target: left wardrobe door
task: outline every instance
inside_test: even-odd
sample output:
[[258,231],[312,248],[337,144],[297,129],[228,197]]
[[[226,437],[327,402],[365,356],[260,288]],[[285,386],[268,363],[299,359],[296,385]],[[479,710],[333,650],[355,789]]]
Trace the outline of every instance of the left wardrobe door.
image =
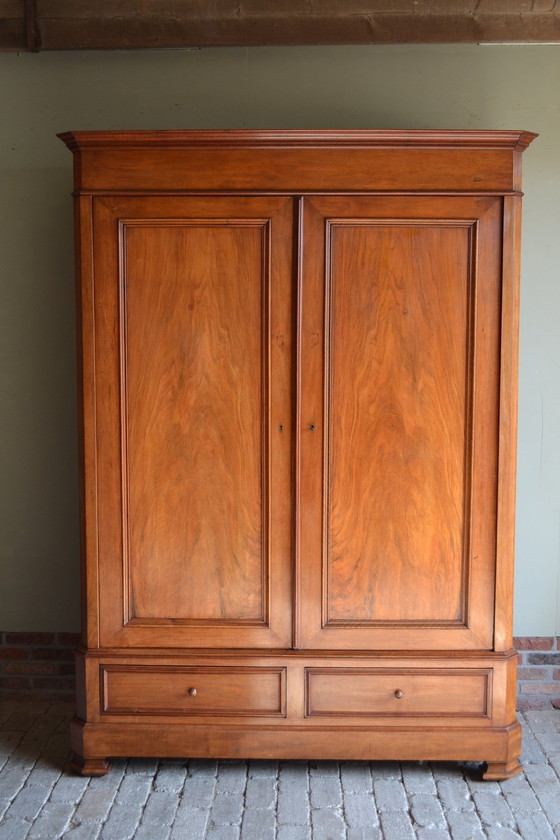
[[[292,198],[239,196],[143,197],[104,196],[92,198],[93,251],[82,275],[84,370],[84,400],[94,403],[95,422],[86,421],[84,432],[88,604],[97,604],[96,627],[88,626],[90,647],[95,636],[100,647],[290,647],[292,642],[291,575],[293,332],[293,253],[294,207]],[[90,230],[82,204],[82,256]]]

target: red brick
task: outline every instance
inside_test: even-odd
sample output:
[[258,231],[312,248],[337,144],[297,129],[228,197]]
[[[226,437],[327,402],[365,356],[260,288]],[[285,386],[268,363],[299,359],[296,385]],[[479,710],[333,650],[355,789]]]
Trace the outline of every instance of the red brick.
[[522,682],[519,687],[521,694],[533,695],[540,694],[556,694],[559,686],[553,683],[534,682]]
[[520,711],[536,710],[545,708],[549,708],[549,702],[548,698],[537,698],[539,697],[523,698],[519,697],[517,701],[517,709]]
[[55,660],[74,661],[74,651],[69,648],[62,648],[53,646],[49,648],[31,648],[31,658],[34,660]]
[[558,698],[553,698],[551,701],[553,707],[560,710],[560,697],[556,697]]
[[547,651],[548,652],[529,652],[527,655],[527,663],[531,665],[537,665],[560,666],[560,653]]
[[23,660],[28,658],[29,654],[29,649],[27,648],[0,647],[0,659],[7,660]]
[[63,690],[74,693],[75,682],[73,678],[67,677],[57,677],[45,679],[39,677],[33,678],[33,689],[46,690],[52,691],[55,690]]
[[514,647],[518,650],[550,650],[554,649],[556,640],[554,637],[516,637],[514,640]]
[[54,639],[54,633],[46,633],[6,632],[6,643],[14,645],[26,644],[31,645],[48,645],[53,643]]
[[30,689],[31,685],[30,679],[23,677],[13,677],[5,678],[5,676],[2,680],[2,689]]
[[549,676],[549,671],[545,668],[533,667],[535,668],[519,668],[517,674],[518,681],[527,680],[535,680],[546,681]]
[[25,662],[25,663],[15,662],[13,663],[7,663],[4,667],[4,673],[8,674],[45,675],[53,675],[55,672],[55,664]]
[[57,665],[56,672],[58,675],[65,676],[75,676],[75,668],[74,664],[61,663]]
[[553,680],[556,680],[560,681],[560,669],[555,669],[553,672]]

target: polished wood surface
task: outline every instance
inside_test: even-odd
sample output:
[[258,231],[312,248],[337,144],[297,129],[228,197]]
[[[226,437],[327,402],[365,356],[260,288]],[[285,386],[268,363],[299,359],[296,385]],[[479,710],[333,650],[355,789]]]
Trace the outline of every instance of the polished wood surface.
[[78,756],[85,752],[94,758],[98,755],[152,756],[157,745],[157,755],[163,757],[282,759],[309,760],[366,760],[419,761],[419,756],[428,761],[456,761],[459,754],[462,761],[484,762],[490,752],[497,760],[488,765],[498,771],[492,777],[504,779],[519,772],[518,759],[508,760],[511,754],[519,753],[521,742],[521,729],[518,723],[502,728],[469,729],[454,727],[436,729],[414,723],[401,725],[399,729],[350,726],[333,728],[329,722],[321,727],[305,728],[296,725],[282,728],[260,725],[257,732],[254,724],[227,723],[205,727],[146,722],[140,718],[131,727],[93,723],[84,727],[82,722],[75,720],[72,726],[72,749]]
[[307,715],[357,717],[383,715],[396,717],[407,716],[457,717],[464,716],[483,717],[489,714],[489,679],[492,672],[461,670],[436,671],[422,670],[414,671],[395,670],[354,670],[340,668],[325,670],[307,669]]
[[[516,651],[497,658],[494,653],[374,653],[353,654],[349,652],[314,654],[307,652],[199,652],[194,655],[168,651],[165,655],[136,651],[108,653],[91,651],[77,656],[85,665],[84,679],[92,701],[85,724],[77,722],[73,728],[74,750],[79,753],[78,743],[85,739],[87,753],[93,757],[105,754],[172,755],[190,754],[203,755],[205,735],[207,748],[220,757],[261,756],[275,741],[277,758],[306,757],[332,758],[347,736],[342,756],[381,758],[384,753],[393,757],[405,750],[408,757],[418,761],[428,748],[441,760],[468,754],[467,745],[477,745],[471,760],[504,760],[520,741],[507,701],[511,675],[515,679]],[[227,708],[227,696],[250,697],[250,706]],[[313,681],[326,677],[328,691],[314,692]],[[207,707],[192,710],[200,691],[205,692]],[[351,705],[343,714],[335,696],[347,697]],[[163,708],[158,706],[169,683],[170,703]],[[97,752],[110,740],[113,744],[109,753]],[[286,697],[281,715],[273,711],[279,709],[279,697]],[[223,707],[219,716],[207,697]],[[316,703],[324,703],[318,714],[310,713]],[[264,686],[268,687],[260,701],[256,699]],[[412,731],[425,737],[410,740]],[[394,696],[396,690],[404,691],[401,699]],[[224,692],[225,701],[212,690]],[[198,691],[194,697],[188,693],[192,687]],[[460,698],[470,696],[471,704]]]
[[[382,652],[236,651],[149,652],[127,651],[78,654],[78,660],[84,662],[84,679],[88,686],[99,686],[96,701],[89,710],[88,720],[108,723],[133,722],[141,711],[143,719],[189,725],[190,710],[197,710],[197,724],[219,724],[211,704],[222,702],[209,691],[206,676],[227,696],[230,675],[233,695],[242,687],[247,696],[254,696],[267,684],[267,697],[244,709],[245,723],[292,727],[296,724],[308,727],[323,726],[327,716],[332,727],[349,725],[344,715],[324,709],[321,715],[310,714],[313,700],[313,681],[320,675],[325,676],[333,698],[338,688],[344,695],[346,674],[356,688],[369,682],[375,696],[375,686],[392,686],[390,696],[371,698],[355,723],[380,727],[398,725],[404,708],[419,726],[448,728],[451,723],[444,707],[448,699],[452,705],[453,690],[448,697],[440,692],[446,676],[455,686],[465,676],[465,686],[484,683],[487,689],[484,702],[462,713],[451,705],[446,710],[454,715],[453,725],[471,728],[499,727],[512,718],[507,703],[510,675],[515,672],[516,653],[512,650],[498,659],[492,651],[466,653]],[[167,683],[176,702],[164,710],[150,699],[152,690],[160,698]],[[138,705],[136,712],[122,704],[118,706],[111,700],[112,685]],[[439,689],[439,714],[434,714],[434,706],[412,708],[424,695],[433,701]],[[405,703],[397,703],[393,692],[407,688],[400,680],[410,680]],[[273,722],[264,720],[272,708],[284,710]],[[197,707],[200,690],[206,694],[206,713]],[[231,705],[230,712],[219,717],[221,721],[237,716]],[[380,715],[379,708],[384,700],[391,704]],[[197,691],[194,701],[187,691],[194,687]],[[133,685],[138,689],[136,697],[127,687]]]
[[125,224],[122,245],[126,258],[123,278],[126,381],[127,475],[131,600],[130,617],[159,618],[265,620],[263,592],[268,536],[266,488],[268,484],[263,391],[268,391],[266,315],[269,292],[262,259],[266,244],[266,224],[192,222]]
[[[68,132],[57,135],[72,152],[95,149],[122,148],[129,151],[140,148],[170,149],[183,147],[191,151],[197,148],[213,149],[219,147],[226,149],[272,147],[303,148],[307,146],[315,148],[333,147],[355,149],[359,147],[376,148],[386,148],[394,152],[398,147],[411,148],[453,148],[457,149],[468,148],[475,150],[498,148],[513,151],[523,151],[538,135],[532,132],[511,130],[403,129],[253,129],[197,130],[136,130],[84,131]],[[410,180],[413,176],[409,171],[401,176]],[[135,177],[129,166],[130,177]]]
[[94,251],[96,311],[98,482],[100,573],[106,584],[100,587],[101,637],[104,644],[159,645],[285,646],[290,643],[291,461],[289,385],[292,367],[291,244],[294,202],[286,198],[95,199],[94,223],[99,233]]
[[536,135],[522,131],[454,131],[384,130],[254,131],[202,131],[68,132],[58,136],[80,157],[75,159],[75,185],[78,190],[107,192],[137,190],[157,192],[184,190],[220,191],[243,190],[302,192],[361,192],[373,190],[471,192],[520,190],[521,184],[517,157]]
[[517,196],[504,197],[503,244],[503,275],[501,309],[500,406],[497,521],[496,576],[497,604],[495,614],[494,644],[496,650],[506,650],[513,645],[514,567],[512,561],[515,549],[517,438],[517,410],[520,288],[520,256],[518,244],[521,238],[521,198]]
[[301,622],[303,647],[414,648],[492,647],[495,546],[495,506],[497,458],[497,390],[499,331],[500,252],[496,245],[501,233],[500,199],[429,198],[312,197],[305,202],[303,268],[307,283],[303,293],[302,391],[306,410],[301,443],[301,510],[306,522],[300,533],[300,555],[316,559],[303,565],[301,577]]
[[[467,363],[470,259],[469,228],[367,223],[357,219],[348,223],[332,222],[329,231],[329,317],[326,352],[329,357],[328,423],[327,580],[326,621],[331,622],[386,620],[455,621],[462,618],[465,489],[469,490],[465,477],[466,436],[465,409],[469,380]],[[429,576],[432,586],[423,585]]]
[[519,771],[520,729],[515,717],[516,656],[511,647],[511,624],[518,279],[520,154],[534,136],[527,132],[401,132],[85,132],[62,136],[75,153],[76,227],[80,308],[84,645],[78,654],[78,716],[72,726],[73,768],[82,773],[104,773],[108,755],[459,760],[487,761],[486,778],[507,778]]
[[149,714],[199,716],[203,715],[240,716],[259,715],[276,716],[285,714],[285,669],[204,666],[187,668],[163,666],[135,666],[106,666],[103,670],[103,710],[108,713]]

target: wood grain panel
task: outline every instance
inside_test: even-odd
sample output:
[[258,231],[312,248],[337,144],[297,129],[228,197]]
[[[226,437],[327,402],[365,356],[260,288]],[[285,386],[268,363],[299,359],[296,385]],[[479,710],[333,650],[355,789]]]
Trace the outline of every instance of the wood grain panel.
[[262,394],[267,392],[266,321],[267,306],[266,225],[191,221],[175,224],[128,224],[124,227],[126,348],[129,545],[131,592],[130,617],[264,620],[263,577],[267,562],[265,445]]
[[489,704],[491,671],[471,670],[412,670],[350,669],[306,669],[307,715],[355,717],[385,715],[398,717],[407,716],[435,716],[439,717],[462,716],[486,717],[489,713]]
[[518,187],[518,181],[514,179],[511,165],[512,151],[500,148],[483,148],[474,156],[470,148],[446,149],[418,148],[363,148],[361,143],[357,148],[321,148],[322,165],[317,166],[317,151],[312,140],[308,148],[237,148],[233,149],[167,148],[164,155],[157,149],[141,148],[121,149],[117,148],[97,149],[86,148],[80,155],[81,171],[81,188],[86,191],[127,190],[152,191],[202,190],[225,191],[232,190],[302,192],[363,191],[380,190],[509,191]]
[[103,710],[110,714],[175,714],[201,716],[211,715],[238,716],[262,715],[281,716],[285,714],[286,668],[231,667],[216,667],[128,666],[102,666]]
[[305,198],[303,227],[300,434],[297,459],[298,541],[301,645],[309,648],[400,649],[488,649],[492,644],[496,543],[495,531],[501,271],[500,252],[502,201],[496,198],[320,196]]
[[132,646],[283,647],[291,643],[291,470],[293,201],[285,197],[106,197],[93,200],[96,243],[94,258],[96,353],[96,423],[99,556],[100,573],[105,583],[99,595],[102,644]]
[[[282,725],[320,726],[321,722],[308,712],[308,685],[312,675],[329,675],[334,695],[338,684],[341,693],[351,690],[345,687],[345,676],[355,677],[359,688],[361,678],[380,677],[379,687],[386,676],[392,688],[391,703],[399,698],[392,697],[396,689],[404,690],[407,685],[399,680],[410,675],[417,679],[420,694],[407,692],[408,703],[389,707],[389,711],[404,707],[410,711],[412,699],[431,694],[434,699],[437,691],[429,687],[433,675],[437,686],[447,674],[455,685],[463,673],[468,677],[484,674],[488,690],[484,707],[488,716],[485,722],[470,720],[468,710],[463,717],[468,725],[501,726],[509,724],[514,718],[514,711],[506,706],[506,693],[511,676],[515,677],[515,650],[506,655],[489,652],[430,652],[368,652],[254,651],[152,651],[150,655],[132,650],[113,654],[101,653],[98,657],[88,656],[87,666],[88,692],[95,701],[90,708],[88,719],[101,720],[101,715],[110,714],[102,701],[104,694],[104,673],[106,669],[123,674],[123,681],[127,681],[129,672],[155,674],[154,679],[164,683],[168,676],[185,690],[202,687],[205,673],[221,674],[225,693],[228,685],[227,675],[241,669],[248,685],[252,673],[285,672],[286,713]],[[438,726],[447,726],[444,705],[445,694],[441,694],[437,710],[442,717],[427,710],[425,716],[418,708],[415,713],[416,721]],[[143,713],[155,721],[165,712],[165,703],[159,710],[150,699],[150,692],[145,690],[135,702],[143,707]],[[182,673],[196,675],[188,684],[180,683]],[[381,715],[378,726],[392,726],[390,720]],[[332,725],[346,725],[333,717]],[[116,714],[136,714],[124,712],[124,706]],[[361,696],[366,703],[367,692]]]
[[390,190],[467,191],[506,191],[520,188],[520,173],[512,161],[518,150],[523,150],[536,135],[525,131],[324,130],[306,131],[235,130],[231,131],[142,131],[68,132],[58,136],[76,153],[75,188],[79,190],[172,190],[280,190],[293,192]]
[[[100,756],[191,757],[211,758],[307,760],[472,761],[482,762],[495,757],[496,763],[509,763],[510,756],[518,756],[521,745],[521,728],[518,722],[499,728],[455,726],[440,727],[418,726],[416,719],[407,726],[379,729],[371,726],[334,728],[330,721],[320,728],[267,726],[241,723],[201,726],[196,723],[178,726],[173,723],[135,721],[134,726],[117,726],[113,724],[89,723],[73,720],[71,745],[74,752],[87,758]],[[508,778],[507,768],[503,766],[504,774],[495,778]]]
[[[514,564],[515,544],[517,437],[518,366],[519,338],[520,253],[517,244],[521,238],[521,197],[504,198],[503,263],[500,381],[500,410],[499,485],[497,515],[497,554],[495,646],[497,650],[509,650],[513,645]],[[510,697],[515,696],[515,688]]]
[[464,549],[468,361],[470,245],[469,226],[381,225],[351,222],[331,226],[330,255],[331,314],[328,355],[330,359],[328,501],[327,505],[328,581],[326,612],[328,621],[450,621],[463,619],[465,570]]

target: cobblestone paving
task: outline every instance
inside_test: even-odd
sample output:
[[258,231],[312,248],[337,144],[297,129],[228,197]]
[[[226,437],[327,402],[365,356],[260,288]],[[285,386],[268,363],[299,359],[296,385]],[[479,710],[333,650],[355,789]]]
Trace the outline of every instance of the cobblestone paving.
[[524,773],[504,783],[479,781],[476,765],[402,763],[394,762],[293,762],[185,760],[116,760],[108,776],[93,779],[74,776],[67,771],[69,705],[0,704],[0,840],[173,840],[516,840],[560,840],[560,710],[529,711],[520,716],[524,727]]

